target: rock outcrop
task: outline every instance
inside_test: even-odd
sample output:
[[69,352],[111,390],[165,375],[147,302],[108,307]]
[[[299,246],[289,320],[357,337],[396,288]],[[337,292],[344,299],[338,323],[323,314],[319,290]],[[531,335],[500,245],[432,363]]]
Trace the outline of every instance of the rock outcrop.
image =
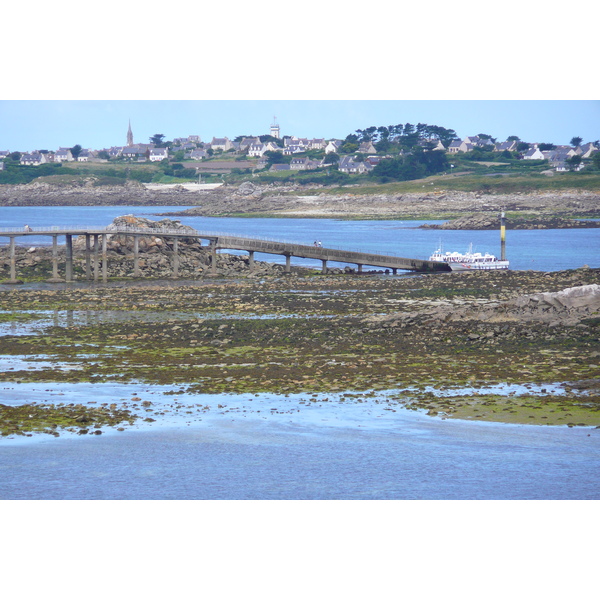
[[[506,219],[505,224],[507,229],[518,230],[580,228],[596,228],[600,227],[600,222],[589,220],[581,220],[555,216],[546,216],[534,218],[523,218],[513,217]],[[454,230],[495,230],[500,228],[500,218],[499,213],[493,213],[485,212],[483,213],[467,215],[446,222],[441,224],[424,224],[419,227],[425,229]]]

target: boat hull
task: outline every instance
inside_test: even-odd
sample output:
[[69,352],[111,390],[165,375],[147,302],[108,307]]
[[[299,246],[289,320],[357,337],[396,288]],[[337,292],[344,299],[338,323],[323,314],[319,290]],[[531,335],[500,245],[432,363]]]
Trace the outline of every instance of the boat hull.
[[509,261],[496,261],[492,263],[484,263],[480,264],[474,263],[464,263],[456,262],[448,263],[452,271],[465,271],[488,270],[504,270],[508,269],[509,265]]

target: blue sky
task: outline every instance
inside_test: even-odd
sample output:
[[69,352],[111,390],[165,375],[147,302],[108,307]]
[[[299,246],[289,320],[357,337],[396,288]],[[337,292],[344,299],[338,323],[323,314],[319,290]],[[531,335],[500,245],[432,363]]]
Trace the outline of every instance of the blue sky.
[[125,144],[129,118],[136,142],[147,142],[150,136],[160,132],[168,139],[199,134],[204,142],[214,137],[267,134],[275,116],[283,134],[301,137],[342,138],[358,129],[374,126],[419,122],[454,129],[460,137],[485,133],[504,141],[509,135],[518,135],[523,141],[568,144],[572,137],[580,135],[586,142],[600,139],[600,101],[556,100],[480,100],[474,101],[450,100],[222,100],[0,100],[0,149],[26,151],[43,149],[54,150],[62,146],[70,147],[76,144],[95,149]]
[[463,136],[485,133],[502,140],[513,134],[524,140],[567,144],[574,135],[590,142],[600,138],[600,79],[595,75],[592,46],[597,37],[597,21],[589,17],[592,2],[583,0],[576,10],[552,11],[515,0],[489,6],[475,0],[410,5],[382,3],[341,11],[338,5],[306,0],[299,10],[282,11],[278,2],[207,4],[181,2],[174,11],[158,5],[152,10],[138,0],[127,3],[106,0],[101,7],[65,0],[59,12],[54,5],[6,4],[0,29],[5,48],[15,48],[3,61],[0,79],[0,150],[54,149],[77,144],[95,149],[125,144],[128,119],[138,143],[159,132],[169,139],[195,134],[208,141],[213,137],[266,134],[275,115],[284,134],[305,137],[343,137],[359,128],[410,122],[444,126]]

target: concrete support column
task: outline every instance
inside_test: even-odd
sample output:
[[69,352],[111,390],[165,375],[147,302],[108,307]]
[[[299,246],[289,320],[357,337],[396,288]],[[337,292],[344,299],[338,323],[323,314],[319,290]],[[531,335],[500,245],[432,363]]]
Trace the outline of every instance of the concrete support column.
[[325,259],[321,259],[322,261],[322,274],[326,274],[327,272],[327,260]]
[[363,271],[363,266],[362,264],[358,264],[357,267],[357,271],[360,275]]
[[91,267],[91,251],[90,238],[90,234],[85,234],[85,275],[87,280],[92,280]]
[[211,250],[211,271],[213,275],[217,275],[217,268],[216,266],[217,260],[216,243],[212,243],[210,244]]
[[397,270],[398,269],[394,268],[392,270],[393,275],[397,275]]
[[102,234],[102,274],[103,282],[106,283],[108,275],[107,258],[107,234]]
[[98,252],[99,250],[99,235],[94,233],[93,240],[93,251],[94,261],[93,268],[94,278],[94,282],[97,282],[99,279],[99,271],[100,269]]
[[134,277],[139,277],[140,274],[139,269],[139,236],[135,235],[133,237],[134,260]]
[[172,262],[173,274],[173,278],[177,278],[179,273],[179,266],[178,243],[178,238],[174,236],[173,241],[173,251]]
[[254,269],[254,251],[249,251],[249,260],[248,262],[249,266],[249,270],[252,272]]
[[17,283],[16,276],[16,258],[15,237],[10,235],[10,283]]
[[73,279],[73,252],[72,235],[66,233],[66,255],[65,274],[65,278],[67,282],[71,282]]
[[53,274],[53,280],[59,280],[58,271],[58,236],[53,234],[52,247],[52,252]]
[[58,268],[58,235],[54,234],[52,237],[52,277],[47,281],[52,282],[60,282],[64,280],[59,277]]
[[286,257],[285,273],[290,273],[291,271],[291,255],[287,254]]

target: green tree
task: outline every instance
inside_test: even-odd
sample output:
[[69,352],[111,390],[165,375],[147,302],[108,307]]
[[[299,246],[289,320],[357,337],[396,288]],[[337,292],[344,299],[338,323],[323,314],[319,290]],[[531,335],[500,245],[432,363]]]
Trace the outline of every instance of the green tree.
[[495,144],[497,139],[491,136],[492,135],[480,133],[479,135],[478,133],[478,137],[484,140],[488,140],[492,143],[490,144]]
[[282,152],[278,151],[268,151],[264,153],[264,156],[267,160],[267,168],[274,164],[278,164],[289,163],[291,160],[291,156],[284,156]]
[[595,152],[592,156],[592,162],[596,169],[600,170],[600,152]]
[[345,142],[340,148],[340,152],[344,154],[350,154],[354,152],[358,149],[358,145],[357,143]]
[[580,146],[583,140],[583,138],[579,137],[573,137],[570,141],[570,145],[574,147],[576,147]]
[[569,170],[573,171],[577,170],[582,161],[582,159],[580,155],[575,155],[573,156],[568,158],[566,162],[569,166]]
[[329,152],[331,153],[326,154],[324,158],[324,164],[338,164],[340,159],[339,155],[338,154],[334,152]]
[[159,133],[155,134],[149,138],[150,143],[155,145],[155,146],[159,148],[164,147],[163,143],[165,136],[164,134],[157,134]]
[[78,144],[71,148],[70,149],[71,153],[76,160],[82,151],[82,149],[81,145]]

